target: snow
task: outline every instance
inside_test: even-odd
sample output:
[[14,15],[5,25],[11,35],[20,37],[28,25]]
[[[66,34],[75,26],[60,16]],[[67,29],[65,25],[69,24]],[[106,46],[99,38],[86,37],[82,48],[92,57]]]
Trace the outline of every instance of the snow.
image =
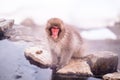
[[81,36],[86,39],[91,40],[99,40],[112,39],[114,40],[117,39],[117,36],[112,32],[108,29],[106,28],[100,28],[102,29],[97,29],[86,31],[81,32]]

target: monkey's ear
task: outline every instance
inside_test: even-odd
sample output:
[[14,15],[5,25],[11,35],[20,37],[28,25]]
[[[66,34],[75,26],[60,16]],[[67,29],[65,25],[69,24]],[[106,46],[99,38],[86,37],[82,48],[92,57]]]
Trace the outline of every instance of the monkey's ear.
[[51,37],[52,34],[50,28],[51,30],[51,26],[47,26],[46,29],[45,29],[48,36],[49,37]]

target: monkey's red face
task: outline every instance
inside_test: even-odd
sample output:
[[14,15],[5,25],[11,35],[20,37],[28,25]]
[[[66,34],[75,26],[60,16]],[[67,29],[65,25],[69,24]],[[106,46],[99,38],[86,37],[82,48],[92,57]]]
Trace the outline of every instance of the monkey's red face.
[[59,26],[55,26],[51,27],[50,31],[51,29],[51,36],[53,39],[57,39],[59,35],[60,31],[61,30],[57,27]]

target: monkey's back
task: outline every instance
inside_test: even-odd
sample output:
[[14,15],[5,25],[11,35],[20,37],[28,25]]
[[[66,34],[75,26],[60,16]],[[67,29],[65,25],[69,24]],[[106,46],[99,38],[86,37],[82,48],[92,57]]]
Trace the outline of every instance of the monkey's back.
[[84,54],[84,43],[82,38],[78,30],[77,31],[74,27],[70,26],[64,27],[66,28],[65,31],[66,29],[66,34],[64,35],[67,35],[63,38],[64,39],[60,41],[62,42],[61,48],[62,50],[62,45],[65,49],[65,47],[72,52],[73,52],[73,57],[82,57]]

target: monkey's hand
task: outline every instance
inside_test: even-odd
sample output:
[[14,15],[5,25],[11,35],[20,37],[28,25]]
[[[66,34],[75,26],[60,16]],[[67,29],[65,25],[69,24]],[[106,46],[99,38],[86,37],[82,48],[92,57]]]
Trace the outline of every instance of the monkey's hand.
[[52,65],[49,67],[53,70],[58,70],[57,67],[58,69],[58,65]]
[[56,65],[56,69],[57,71],[62,68],[68,64],[70,60],[63,61],[63,59]]
[[71,51],[67,49],[66,48],[64,52],[62,52],[61,57],[58,58],[58,62],[57,69],[58,70],[69,64],[73,53],[71,52],[69,52]]
[[56,66],[56,71],[58,71],[58,70],[63,68],[65,65],[66,64],[62,65],[64,64],[60,64]]

